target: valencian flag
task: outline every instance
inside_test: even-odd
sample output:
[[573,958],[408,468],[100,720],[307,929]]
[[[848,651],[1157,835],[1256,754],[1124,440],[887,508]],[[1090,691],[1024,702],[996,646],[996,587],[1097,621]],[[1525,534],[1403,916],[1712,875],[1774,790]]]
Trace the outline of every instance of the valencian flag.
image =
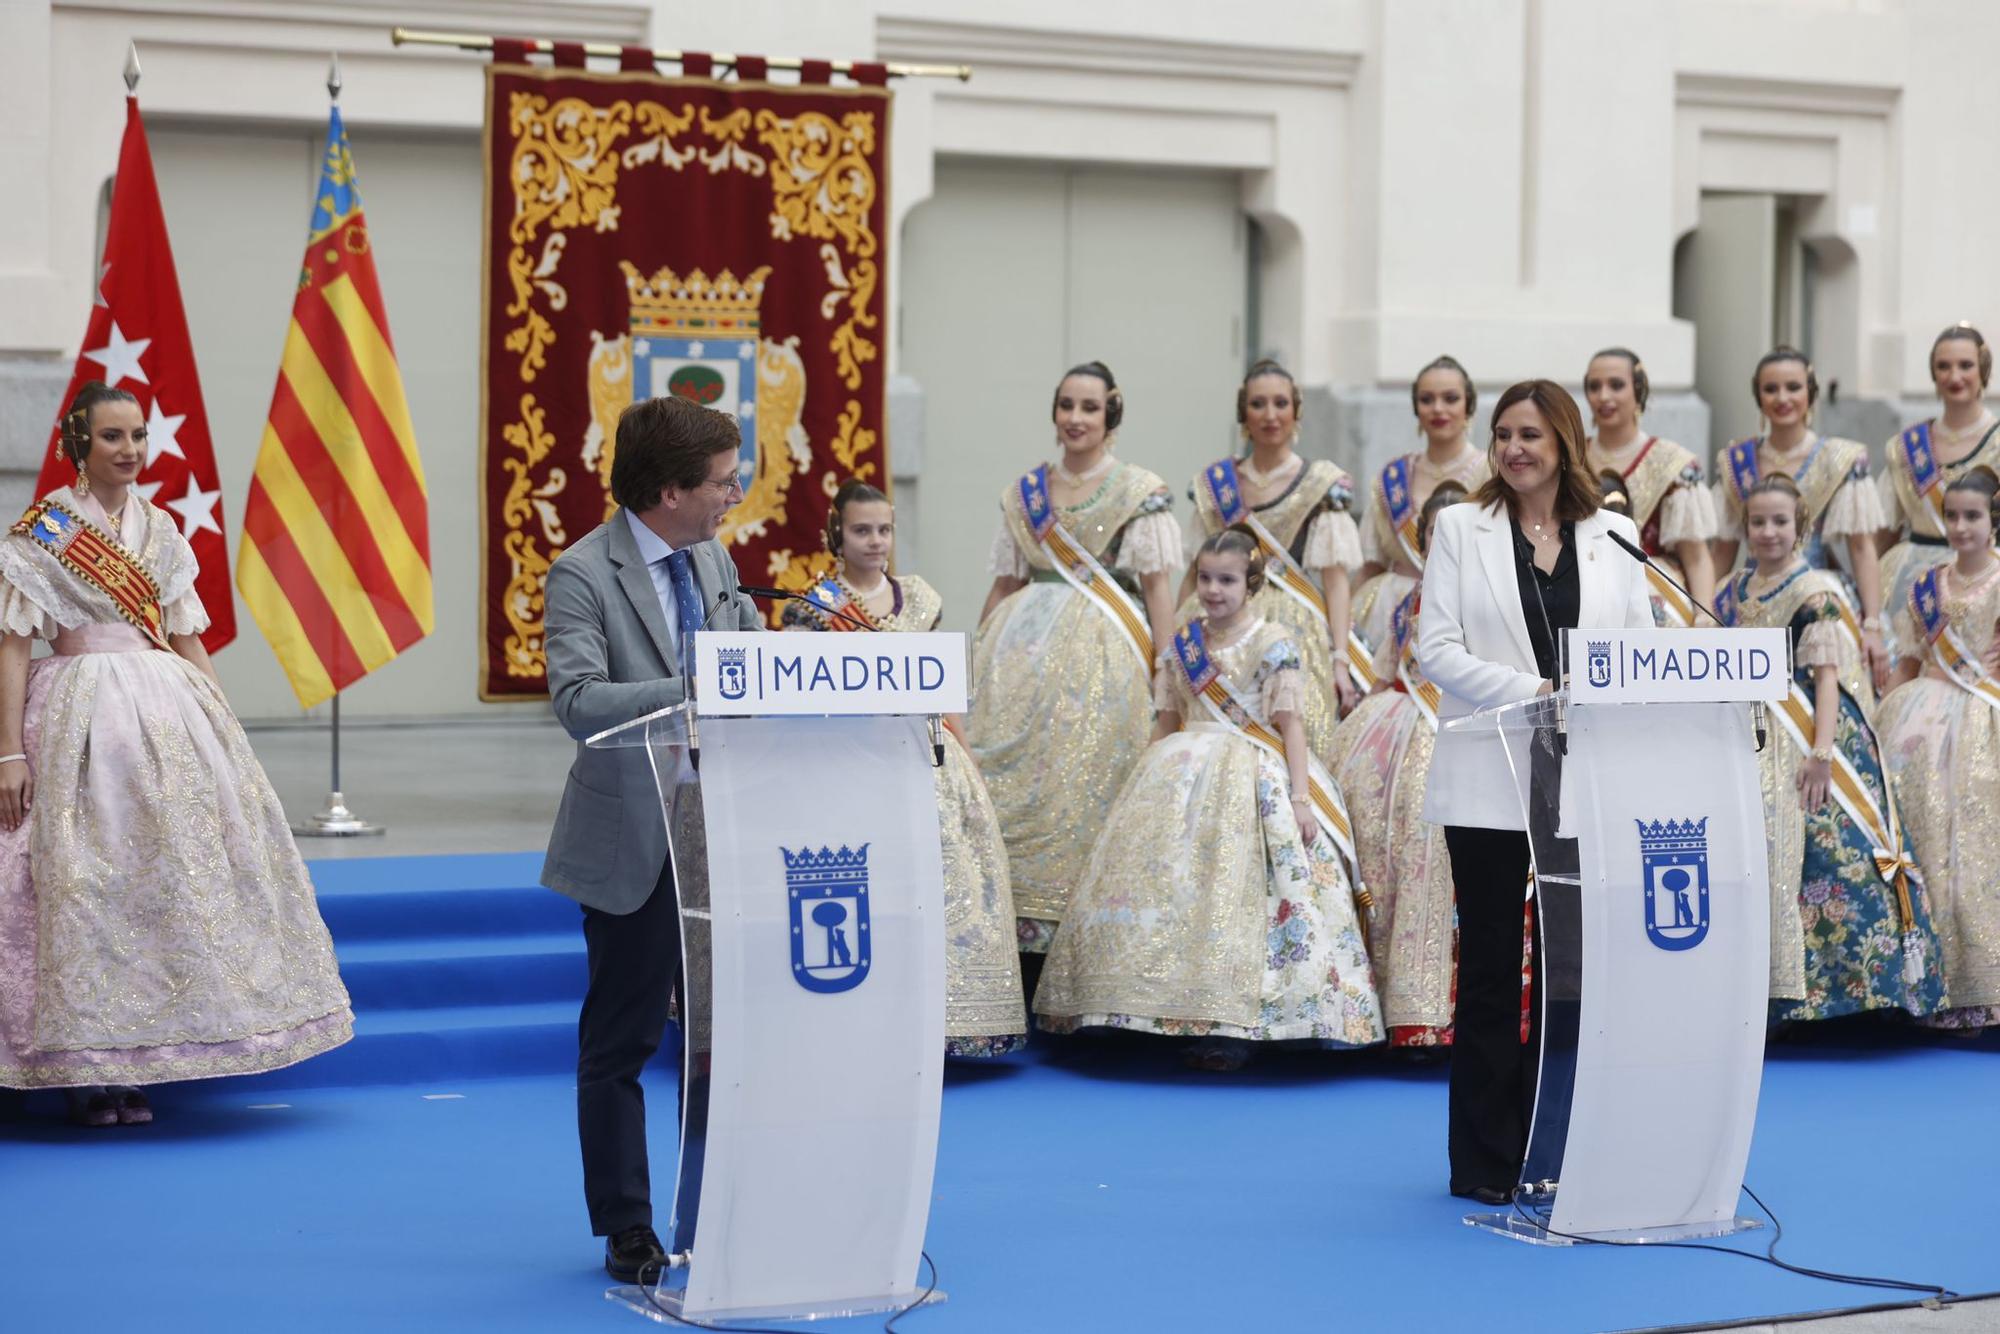
[[[136,98],[127,97],[127,121],[118,164],[98,288],[79,357],[62,405],[65,409],[85,382],[97,380],[134,394],[148,418],[147,458],[135,486],[143,498],[175,515],[198,560],[197,590],[211,621],[201,640],[212,653],[235,638],[234,604],[230,593],[220,485],[190,338],[143,122]],[[37,497],[75,480],[74,467],[58,453],[62,425],[58,419],[37,480]]]
[[332,110],[318,194],[279,374],[248,497],[237,571],[237,587],[279,658],[303,707],[312,707],[387,662],[433,629],[433,605],[424,478],[372,256],[350,148],[337,104]]

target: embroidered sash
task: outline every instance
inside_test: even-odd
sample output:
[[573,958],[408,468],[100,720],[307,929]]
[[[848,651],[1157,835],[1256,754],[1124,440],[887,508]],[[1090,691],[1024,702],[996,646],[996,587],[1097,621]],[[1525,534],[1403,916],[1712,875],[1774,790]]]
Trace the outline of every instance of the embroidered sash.
[[[1287,757],[1282,739],[1260,716],[1257,710],[1236,691],[1208,653],[1201,622],[1193,619],[1174,636],[1175,658],[1193,695],[1207,706],[1213,720],[1285,761]],[[1375,904],[1361,880],[1350,819],[1336,784],[1309,749],[1306,756],[1308,798],[1318,825],[1329,838],[1347,866],[1356,901],[1366,910]]]
[[90,586],[108,597],[121,616],[147,636],[157,648],[172,650],[165,631],[157,584],[135,554],[51,497],[34,503],[11,529],[14,534],[29,537]]
[[1933,567],[1918,578],[1910,592],[1911,609],[1918,627],[1929,643],[1931,660],[1951,682],[1993,707],[2000,710],[2000,684],[1988,673],[1979,657],[1971,652],[1952,626],[1944,607],[1940,574],[1943,567]]
[[1397,457],[1384,467],[1378,477],[1376,500],[1383,508],[1402,553],[1415,569],[1421,571],[1424,564],[1418,541],[1418,510],[1411,487],[1412,456]]
[[1047,465],[1041,465],[1018,480],[1016,491],[1023,519],[1057,572],[1073,587],[1113,621],[1138,656],[1142,671],[1150,678],[1154,649],[1143,612],[1094,557],[1061,526],[1047,492]]
[[1204,489],[1224,525],[1243,524],[1256,536],[1277,585],[1315,614],[1321,623],[1330,626],[1323,592],[1291,555],[1289,551],[1264,525],[1242,497],[1234,458],[1224,458],[1209,465],[1202,473]]
[[1930,439],[1930,423],[1926,421],[1905,429],[1900,438],[1900,453],[1907,477],[1918,500],[1927,507],[1940,532],[1944,532],[1944,473],[1936,458]]
[[1421,591],[1419,587],[1411,591],[1396,608],[1392,615],[1394,642],[1399,646],[1396,673],[1398,682],[1417,706],[1421,715],[1434,733],[1437,729],[1441,689],[1421,674],[1416,658],[1416,618],[1420,605]]
[[[1904,934],[1904,978],[1913,983],[1923,975],[1923,943],[1916,931],[1910,880],[1922,880],[1915,861],[1904,853],[1901,824],[1892,794],[1884,805],[1878,805],[1867,783],[1844,752],[1834,746],[1829,789],[1836,802],[1869,840],[1874,866],[1883,882],[1893,888]],[[1809,756],[1814,746],[1815,703],[1794,678],[1788,696],[1772,711],[1802,756]]]
[[824,616],[826,630],[855,632],[860,627],[841,619],[843,615],[868,626],[876,626],[876,621],[853,599],[849,597],[844,587],[834,578],[828,577],[807,591],[805,596],[812,606],[824,613],[832,613]]

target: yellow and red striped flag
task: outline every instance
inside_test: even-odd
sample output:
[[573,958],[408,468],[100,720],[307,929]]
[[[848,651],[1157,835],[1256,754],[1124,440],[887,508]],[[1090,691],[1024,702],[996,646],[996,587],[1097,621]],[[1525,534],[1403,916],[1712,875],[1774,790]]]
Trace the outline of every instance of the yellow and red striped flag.
[[303,706],[311,707],[389,661],[434,628],[425,482],[373,261],[349,144],[337,104],[332,111],[318,196],[279,374],[250,489],[236,571],[237,587],[282,664]]

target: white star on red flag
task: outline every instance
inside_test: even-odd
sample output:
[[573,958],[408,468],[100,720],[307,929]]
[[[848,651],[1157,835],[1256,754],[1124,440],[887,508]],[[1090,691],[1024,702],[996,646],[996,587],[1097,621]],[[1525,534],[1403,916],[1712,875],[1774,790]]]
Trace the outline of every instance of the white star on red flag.
[[187,492],[179,499],[168,501],[165,506],[181,516],[183,536],[190,539],[200,532],[211,531],[220,535],[222,531],[214,516],[214,510],[221,494],[220,490],[210,491],[202,490],[197,479],[189,473]]
[[171,455],[186,459],[176,439],[176,431],[186,420],[185,414],[168,416],[163,412],[157,397],[150,408],[147,426],[147,456],[144,468],[151,469],[156,460],[163,455]]
[[141,363],[141,357],[151,345],[151,338],[127,339],[114,317],[111,322],[106,347],[85,351],[81,354],[84,359],[95,362],[104,368],[103,382],[115,388],[129,378],[143,385],[149,381]]

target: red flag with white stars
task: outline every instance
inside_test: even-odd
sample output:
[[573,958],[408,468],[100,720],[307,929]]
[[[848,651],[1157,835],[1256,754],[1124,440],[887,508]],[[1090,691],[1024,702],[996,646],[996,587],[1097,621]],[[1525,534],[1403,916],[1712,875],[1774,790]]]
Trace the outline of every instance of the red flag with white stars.
[[[86,382],[96,379],[134,394],[148,418],[147,460],[136,484],[139,494],[174,517],[200,563],[196,587],[211,620],[202,642],[212,653],[235,638],[234,606],[217,468],[166,226],[137,99],[128,97],[126,126],[115,182],[99,288],[63,409]],[[60,411],[35,488],[38,497],[75,480],[75,468],[60,456]]]

